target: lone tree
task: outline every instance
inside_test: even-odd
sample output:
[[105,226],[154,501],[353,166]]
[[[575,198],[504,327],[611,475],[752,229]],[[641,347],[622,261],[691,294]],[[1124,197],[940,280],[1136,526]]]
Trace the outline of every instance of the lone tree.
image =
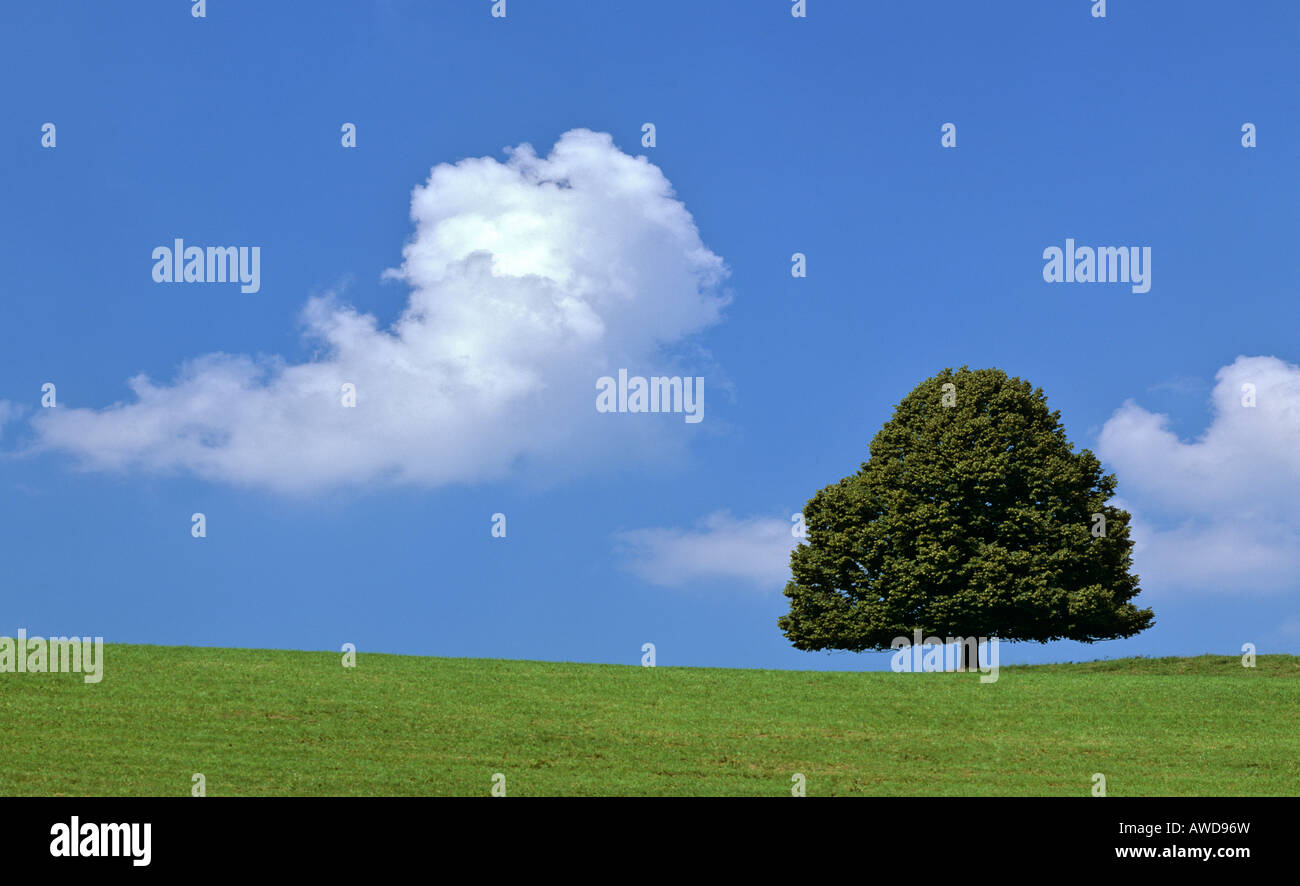
[[819,491],[803,509],[806,538],[791,554],[792,579],[785,589],[791,608],[777,623],[797,649],[882,650],[918,629],[926,636],[1045,641],[1065,638],[1085,642],[1133,636],[1153,624],[1153,613],[1130,602],[1139,591],[1137,576],[1131,574],[1130,514],[1105,504],[1115,492],[1115,475],[1102,473],[1099,460],[1087,448],[1074,453],[1055,410],[1049,411],[1043,390],[996,369],[970,370],[964,367],[928,378],[905,397],[871,443],[870,456],[857,473]]

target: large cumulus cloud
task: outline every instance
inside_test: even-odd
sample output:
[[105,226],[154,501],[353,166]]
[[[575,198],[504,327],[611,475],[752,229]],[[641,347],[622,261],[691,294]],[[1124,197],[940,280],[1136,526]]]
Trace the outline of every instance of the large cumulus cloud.
[[[42,409],[34,422],[39,446],[72,454],[87,468],[188,472],[213,480],[298,492],[347,483],[383,482],[434,485],[502,476],[523,459],[573,464],[603,452],[663,454],[682,444],[683,422],[595,413],[595,379],[623,367],[642,373],[671,374],[674,350],[721,317],[725,263],[703,245],[693,219],[657,166],[619,151],[607,134],[576,130],[564,133],[548,156],[539,157],[528,144],[509,150],[505,162],[479,157],[437,166],[411,197],[414,238],[405,246],[401,267],[386,272],[412,288],[407,308],[388,328],[330,297],[309,300],[303,312],[306,335],[318,345],[319,358],[296,365],[279,359],[213,353],[190,360],[168,384],[140,376],[128,381],[133,400],[103,408]],[[344,382],[357,386],[357,408],[342,408],[339,393]]]

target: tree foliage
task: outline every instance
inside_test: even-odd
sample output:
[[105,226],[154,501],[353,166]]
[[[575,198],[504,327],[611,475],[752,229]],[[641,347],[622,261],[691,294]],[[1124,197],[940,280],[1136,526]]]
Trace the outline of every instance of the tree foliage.
[[1131,574],[1130,514],[1106,504],[1115,494],[1116,480],[1087,448],[1075,453],[1055,411],[1049,411],[1043,390],[995,369],[970,370],[946,370],[916,386],[872,440],[869,457],[857,473],[819,491],[803,509],[807,538],[791,554],[792,579],[785,589],[791,608],[777,623],[797,649],[887,650],[893,639],[920,630],[925,636],[985,637],[1042,642],[1065,638],[1086,642],[1132,636],[1153,624],[1153,613],[1130,602],[1139,591],[1138,577]]

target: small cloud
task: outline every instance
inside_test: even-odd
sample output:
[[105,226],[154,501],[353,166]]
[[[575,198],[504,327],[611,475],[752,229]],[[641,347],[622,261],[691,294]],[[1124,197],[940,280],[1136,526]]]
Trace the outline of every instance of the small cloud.
[[653,528],[624,531],[616,535],[629,569],[648,583],[668,587],[680,587],[700,582],[735,581],[764,590],[782,589],[790,577],[789,560],[791,551],[799,541],[791,535],[791,522],[777,518],[757,517],[739,519],[722,510],[705,517],[695,529]]

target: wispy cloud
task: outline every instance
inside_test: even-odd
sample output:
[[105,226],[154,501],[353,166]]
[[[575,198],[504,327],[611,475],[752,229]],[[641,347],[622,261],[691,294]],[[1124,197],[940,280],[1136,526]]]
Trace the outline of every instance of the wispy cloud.
[[0,437],[3,437],[5,425],[14,421],[20,417],[23,411],[21,407],[11,401],[5,400],[0,400]]
[[1190,395],[1203,393],[1208,387],[1204,380],[1190,376],[1178,376],[1157,383],[1148,387],[1147,391],[1151,393],[1168,392],[1181,395]]
[[789,579],[789,556],[798,540],[791,536],[791,521],[765,517],[736,518],[725,510],[708,515],[694,528],[647,528],[621,532],[616,535],[626,566],[647,582],[660,586],[681,587],[703,582],[735,582],[766,591],[780,591]]

